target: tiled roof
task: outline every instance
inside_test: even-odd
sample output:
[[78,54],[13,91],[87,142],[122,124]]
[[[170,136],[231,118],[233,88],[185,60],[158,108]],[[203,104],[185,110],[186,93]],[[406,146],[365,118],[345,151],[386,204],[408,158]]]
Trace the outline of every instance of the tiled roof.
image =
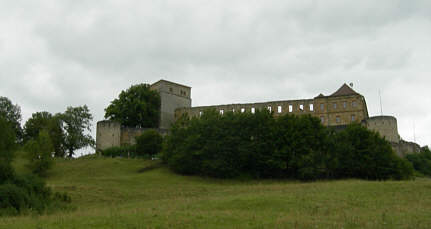
[[339,89],[334,93],[329,96],[341,96],[354,95],[358,95],[358,93],[356,92],[350,87],[346,84],[343,84],[341,88]]

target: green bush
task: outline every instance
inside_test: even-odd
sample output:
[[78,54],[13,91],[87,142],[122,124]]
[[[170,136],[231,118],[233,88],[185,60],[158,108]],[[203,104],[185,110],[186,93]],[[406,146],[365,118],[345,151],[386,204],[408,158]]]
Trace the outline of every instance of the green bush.
[[170,133],[166,138],[161,160],[178,173],[224,178],[239,177],[270,178],[290,178],[304,180],[326,179],[333,178],[357,178],[377,180],[396,179],[409,179],[413,173],[412,166],[406,161],[396,156],[392,149],[390,144],[376,133],[370,131],[358,124],[349,126],[345,131],[337,132],[322,126],[319,119],[308,115],[300,116],[287,115],[277,118],[266,110],[249,113],[239,113],[225,112],[222,116],[214,110],[206,110],[200,118],[194,118],[190,119],[186,116],[181,117],[173,126]]
[[415,170],[426,176],[431,176],[431,152],[428,147],[423,147],[420,153],[416,154],[412,154],[406,155],[406,159],[412,163]]
[[140,156],[144,156],[147,155],[152,156],[157,154],[161,152],[162,146],[163,138],[156,130],[152,129],[151,129],[146,131],[141,135],[137,137],[136,138],[136,154]]
[[71,202],[70,197],[66,194],[61,194],[57,193],[53,194],[50,188],[46,186],[45,182],[36,176],[18,176],[9,181],[4,184],[0,185],[0,215],[16,215],[28,212],[34,211],[38,213],[42,213],[53,206],[63,205]]
[[41,176],[47,176],[48,170],[52,168],[54,163],[53,152],[54,152],[54,148],[51,141],[49,134],[46,130],[40,131],[37,140],[29,140],[24,147],[24,148],[28,155],[29,160],[29,164],[27,165],[34,174]]
[[101,151],[101,155],[103,156],[110,157],[122,157],[127,158],[131,157],[132,158],[137,157],[136,150],[136,148],[133,144],[132,146],[126,145],[127,146],[122,146],[116,147],[118,146],[108,148],[104,150]]

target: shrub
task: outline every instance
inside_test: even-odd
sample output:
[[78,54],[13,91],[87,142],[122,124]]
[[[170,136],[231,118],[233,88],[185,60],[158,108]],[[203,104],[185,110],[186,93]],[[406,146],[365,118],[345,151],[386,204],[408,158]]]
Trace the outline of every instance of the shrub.
[[423,147],[420,153],[416,154],[412,154],[406,155],[406,159],[410,162],[411,162],[415,170],[426,176],[431,176],[431,152],[428,147]]
[[141,135],[137,137],[136,138],[136,154],[140,156],[142,156],[147,155],[152,156],[161,152],[162,147],[163,137],[155,130],[151,129],[146,131]]
[[108,148],[104,150],[101,151],[101,155],[103,156],[110,157],[122,157],[127,158],[132,157],[132,158],[137,156],[136,153],[136,148],[133,144],[133,146],[125,145],[127,146],[122,146],[116,147],[118,146]]
[[46,176],[49,169],[51,169],[54,163],[53,155],[54,149],[53,144],[52,146],[51,140],[47,131],[42,129],[39,133],[37,140],[29,140],[24,147],[25,150],[28,154],[29,162],[28,166],[33,173],[40,176]]
[[396,156],[389,143],[378,135],[357,124],[347,127],[344,131],[336,132],[322,126],[319,119],[307,115],[301,116],[286,115],[275,119],[273,115],[266,110],[249,113],[239,113],[225,112],[222,116],[214,110],[206,110],[200,118],[194,118],[190,119],[186,116],[181,117],[173,126],[170,133],[166,138],[162,159],[170,168],[179,173],[225,178],[237,177],[272,178],[291,178],[303,180],[312,180],[326,178],[357,178],[378,180],[395,179],[407,179],[412,176],[413,172],[412,166],[406,161]]
[[336,143],[333,149],[338,162],[335,173],[338,178],[357,178],[377,180],[396,179],[408,178],[413,175],[413,170],[409,164],[404,161],[395,154],[389,142],[380,137],[378,133],[370,131],[364,127],[358,124],[348,126],[344,131],[337,134],[334,140]]

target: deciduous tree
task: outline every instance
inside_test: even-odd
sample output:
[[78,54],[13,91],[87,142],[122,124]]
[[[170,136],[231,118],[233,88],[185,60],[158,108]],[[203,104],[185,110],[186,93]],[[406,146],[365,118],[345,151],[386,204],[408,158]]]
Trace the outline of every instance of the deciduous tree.
[[149,128],[158,127],[160,116],[160,95],[155,91],[151,90],[149,84],[137,84],[139,85],[134,85],[125,91],[122,91],[117,99],[113,100],[109,106],[105,110],[105,118],[120,122],[122,125],[132,127]]
[[64,113],[59,115],[62,122],[62,126],[64,130],[64,147],[67,151],[68,157],[72,157],[76,150],[89,146],[93,147],[95,143],[94,139],[89,133],[91,130],[91,122],[93,119],[93,117],[86,105],[82,106],[76,107],[68,107]]
[[24,141],[26,142],[30,140],[36,140],[39,136],[39,134],[42,130],[46,130],[48,133],[55,151],[55,157],[64,157],[65,153],[63,145],[64,143],[64,135],[63,131],[61,127],[61,122],[60,115],[53,115],[48,112],[37,112],[32,114],[32,118],[28,119],[24,126]]
[[23,133],[20,122],[22,118],[21,114],[21,110],[19,106],[17,105],[13,105],[11,101],[8,98],[0,96],[0,117],[2,117],[8,122],[9,122],[15,133],[17,142],[22,140]]

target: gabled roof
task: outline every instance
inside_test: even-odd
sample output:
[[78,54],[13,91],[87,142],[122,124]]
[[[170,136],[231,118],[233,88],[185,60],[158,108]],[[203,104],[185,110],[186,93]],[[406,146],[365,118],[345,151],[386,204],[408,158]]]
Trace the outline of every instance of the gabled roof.
[[340,88],[334,93],[329,96],[340,96],[355,95],[359,95],[359,93],[355,92],[353,89],[346,84],[344,83],[341,88]]
[[161,83],[165,83],[172,84],[187,88],[191,88],[191,87],[177,83],[169,81],[162,79],[150,85],[153,86]]

